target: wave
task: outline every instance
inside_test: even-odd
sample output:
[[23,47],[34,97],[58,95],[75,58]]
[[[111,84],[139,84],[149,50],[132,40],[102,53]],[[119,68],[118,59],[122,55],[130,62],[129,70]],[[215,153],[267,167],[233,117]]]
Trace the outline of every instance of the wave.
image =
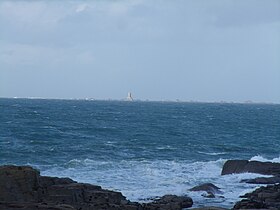
[[165,145],[167,146],[161,146],[155,148],[158,150],[175,150],[176,148],[169,145]]
[[257,156],[253,156],[250,160],[253,160],[263,162],[271,162],[280,163],[280,156],[276,158],[270,159],[264,158],[264,157],[260,155],[255,155]]
[[87,158],[85,159],[81,159],[83,160],[77,159],[73,159],[67,162],[63,165],[66,168],[75,168],[97,166],[111,165],[112,163],[109,161],[98,161]]
[[228,153],[225,152],[214,152],[210,153],[206,152],[198,151],[198,153],[203,154],[214,156],[219,155],[223,155]]
[[[147,160],[135,161],[124,160],[120,161],[98,161],[90,159],[73,159],[58,167],[52,167],[46,170],[42,170],[42,175],[65,177],[69,177],[78,181],[83,182],[100,185],[107,189],[121,191],[126,197],[132,201],[149,201],[150,198],[172,193],[173,194],[182,195],[186,194],[191,187],[204,182],[211,182],[221,186],[224,184],[219,184],[218,178],[221,173],[222,166],[226,160],[222,159],[206,162],[199,162],[171,161],[163,160],[151,161]],[[194,194],[194,198],[198,203],[203,202],[202,199]]]
[[[187,194],[194,199],[195,206],[204,205],[217,205],[229,208],[239,199],[239,196],[255,189],[257,185],[248,184],[239,182],[243,179],[247,179],[259,177],[259,174],[246,173],[221,176],[221,171],[226,159],[220,159],[213,161],[195,161],[197,162],[162,160],[109,160],[95,160],[87,158],[85,159],[73,159],[60,166],[45,168],[41,171],[43,175],[65,177],[69,177],[77,181],[99,185],[106,189],[120,191],[131,201],[149,202],[151,198],[168,194],[184,195]],[[221,188],[223,198],[219,197],[212,199],[206,199],[201,196],[202,192],[190,192],[189,189],[197,185],[210,182]],[[260,156],[254,156],[250,160],[268,160]],[[279,158],[274,158],[273,161],[279,160]]]

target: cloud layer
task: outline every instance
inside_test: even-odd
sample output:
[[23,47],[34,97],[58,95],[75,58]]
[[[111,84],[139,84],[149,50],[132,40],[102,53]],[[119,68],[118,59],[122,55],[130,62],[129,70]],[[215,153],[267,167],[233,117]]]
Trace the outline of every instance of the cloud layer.
[[226,0],[214,0],[210,2],[206,0],[178,0],[174,1],[154,0],[137,0],[97,1],[0,1],[0,97],[26,97],[30,96],[60,98],[79,98],[86,97],[119,99],[125,97],[127,91],[131,91],[140,99],[172,99],[214,101],[224,100],[235,101],[253,100],[257,101],[280,102],[279,90],[280,86],[280,2],[276,0],[261,1],[255,0],[242,1]]

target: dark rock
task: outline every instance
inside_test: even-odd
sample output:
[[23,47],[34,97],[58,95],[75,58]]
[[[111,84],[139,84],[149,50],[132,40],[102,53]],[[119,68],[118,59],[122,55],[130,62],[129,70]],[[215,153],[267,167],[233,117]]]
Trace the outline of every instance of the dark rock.
[[235,173],[244,173],[246,172],[255,173],[267,175],[271,175],[280,176],[280,163],[264,162],[257,161],[239,160],[228,160],[224,165],[222,171],[222,175],[225,175]]
[[244,200],[241,202],[237,202],[234,207],[234,209],[260,209],[267,208],[267,207],[264,203],[260,201],[248,200]]
[[157,209],[164,210],[180,210],[184,208],[188,208],[192,206],[193,202],[192,199],[186,196],[167,195],[164,196],[158,199],[151,203],[143,204],[144,210],[159,210]]
[[39,191],[38,193],[39,187],[39,171],[36,170],[28,166],[0,166],[0,201],[11,202],[28,202],[37,201],[39,196]]
[[[109,209],[127,209],[123,204],[128,202],[124,196],[120,193],[102,189],[100,186],[78,183],[68,178],[61,178],[40,176],[38,171],[28,166],[0,166],[0,199],[1,205],[7,206],[7,209],[27,208],[32,209],[34,205],[41,206],[37,209],[65,209],[65,206],[61,207],[62,204],[67,206],[67,208],[84,209],[100,209],[104,208]],[[48,206],[42,204],[44,203]]]
[[62,204],[57,204],[59,205],[53,204],[49,204],[31,203],[0,203],[0,209],[3,210],[75,210],[77,209],[73,207],[68,205]]
[[227,160],[223,166],[222,172],[221,175],[223,175],[235,173],[239,173],[244,172],[241,170],[245,168],[245,166],[250,162],[247,160],[228,160],[228,162]]
[[40,176],[39,179],[40,183],[42,187],[47,187],[53,185],[61,185],[75,183],[78,183],[69,178],[60,178],[54,177]]
[[215,198],[215,194],[221,194],[220,188],[211,183],[207,183],[200,185],[192,188],[188,190],[193,191],[204,191],[208,193],[206,194],[202,194],[202,196],[209,198]]
[[279,184],[277,185],[270,185],[265,187],[261,187],[257,189],[251,193],[248,193],[241,197],[246,198],[236,203],[233,209],[276,209],[280,210],[280,186]]
[[162,209],[179,210],[192,206],[192,199],[186,196],[167,195],[151,203],[143,204],[128,201],[121,193],[103,189],[99,186],[92,185],[90,184],[78,183],[68,178],[63,178],[40,176],[40,172],[28,166],[0,166],[0,209],[11,210],[70,210],[74,209],[83,210],[145,210]]
[[277,177],[260,177],[252,179],[246,179],[240,181],[243,182],[251,184],[275,184],[280,183],[280,178],[279,176]]
[[192,210],[229,210],[225,208],[217,207],[210,206],[208,207],[202,207],[196,208],[192,208]]

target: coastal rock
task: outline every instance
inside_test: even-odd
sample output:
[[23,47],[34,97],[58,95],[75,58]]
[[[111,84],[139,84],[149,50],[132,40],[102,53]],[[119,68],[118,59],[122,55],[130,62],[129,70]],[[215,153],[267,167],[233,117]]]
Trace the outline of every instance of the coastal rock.
[[280,163],[264,162],[257,161],[239,160],[229,160],[224,164],[221,175],[224,175],[236,173],[243,173],[247,172],[252,173],[259,173],[257,174],[280,176]]
[[275,184],[280,183],[280,177],[278,176],[276,177],[259,177],[252,179],[246,179],[240,181],[243,182],[251,184]]
[[158,199],[151,203],[143,204],[143,210],[159,210],[157,209],[164,210],[180,210],[184,208],[188,208],[192,206],[193,204],[193,203],[192,199],[186,196],[167,195],[164,196]]
[[11,202],[27,202],[38,201],[39,197],[39,171],[36,170],[28,166],[0,166],[0,201]]
[[280,185],[278,184],[276,185],[270,185],[265,187],[261,187],[257,189],[251,193],[248,193],[241,197],[246,198],[236,203],[233,209],[268,209],[275,210],[280,209]]
[[167,210],[180,210],[183,208],[191,207],[193,203],[191,198],[184,196],[167,195],[153,202],[146,204],[131,202],[124,197],[121,193],[103,189],[99,186],[88,184],[78,183],[68,178],[63,178],[40,176],[39,171],[28,166],[0,166],[0,209],[11,210],[71,210],[73,209],[84,210],[153,210],[158,209]]
[[126,208],[124,204],[128,204],[129,203],[121,193],[102,189],[100,186],[78,183],[68,178],[61,178],[40,176],[38,171],[28,166],[0,166],[0,201],[2,206],[6,206],[6,209],[32,209],[35,204],[37,209],[49,209],[47,208],[62,209],[71,208],[84,210],[89,209],[132,209],[130,208]]
[[36,203],[1,203],[0,201],[0,209],[3,210],[77,210],[77,209],[71,206],[62,204],[54,205],[56,204]]
[[193,191],[204,191],[208,193],[206,194],[207,195],[203,194],[201,195],[208,198],[214,198],[216,193],[221,194],[222,192],[221,193],[220,188],[211,183],[204,183],[204,184],[197,186],[194,187],[188,190]]
[[192,208],[192,210],[227,210],[229,209],[218,207],[211,206],[207,207],[202,207],[196,208]]

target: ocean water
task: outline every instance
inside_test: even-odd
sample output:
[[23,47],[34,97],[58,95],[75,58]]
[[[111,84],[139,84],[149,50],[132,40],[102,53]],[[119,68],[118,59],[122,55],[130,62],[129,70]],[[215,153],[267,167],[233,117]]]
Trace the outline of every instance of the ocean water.
[[[245,178],[251,178],[259,176],[255,174],[220,175],[224,162],[229,159],[252,159],[256,160],[280,162],[280,105],[258,104],[183,103],[155,102],[98,101],[76,100],[17,99],[2,99],[0,101],[0,164],[30,165],[41,170],[42,175],[69,177],[78,181],[101,185],[103,188],[120,191],[130,200],[145,202],[152,198],[166,194],[187,195],[192,197],[196,206],[211,205],[230,207],[237,201],[239,196],[253,189],[257,186],[238,182]],[[223,192],[222,196],[213,199],[201,197],[202,192],[188,192],[189,188],[206,182],[210,182],[220,187]]]

